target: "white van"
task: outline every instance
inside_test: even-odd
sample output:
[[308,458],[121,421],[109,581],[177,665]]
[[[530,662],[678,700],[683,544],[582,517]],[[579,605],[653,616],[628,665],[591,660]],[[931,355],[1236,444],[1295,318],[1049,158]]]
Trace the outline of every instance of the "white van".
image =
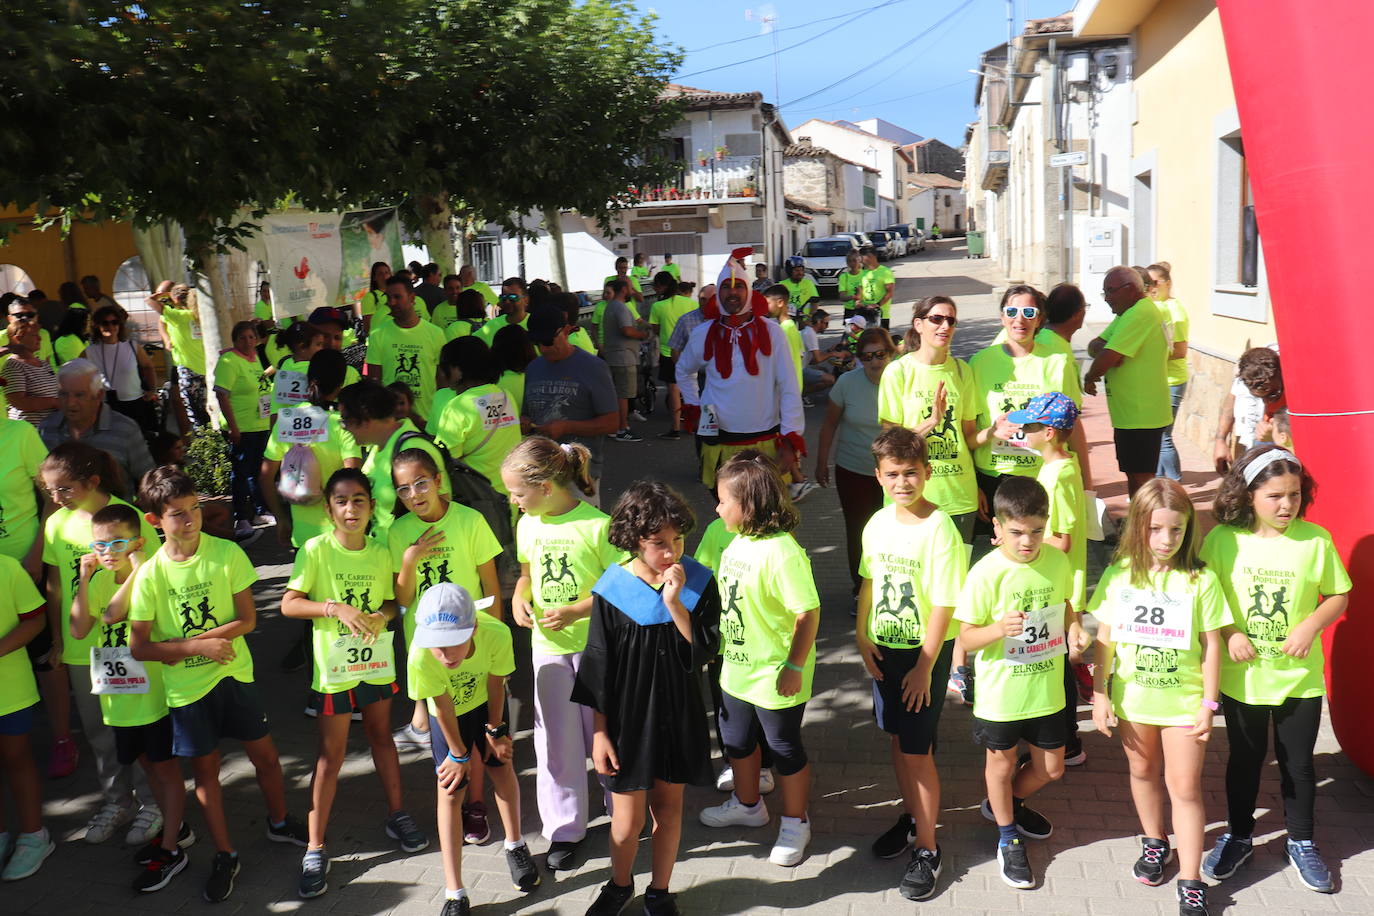
[[799,254],[806,272],[812,279],[822,293],[835,293],[838,285],[838,275],[846,269],[846,256],[851,253],[858,254],[859,246],[856,240],[847,234],[808,240]]

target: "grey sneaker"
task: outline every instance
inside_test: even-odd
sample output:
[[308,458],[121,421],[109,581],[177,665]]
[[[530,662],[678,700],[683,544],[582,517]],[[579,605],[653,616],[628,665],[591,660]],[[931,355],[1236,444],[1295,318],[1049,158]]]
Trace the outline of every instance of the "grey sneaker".
[[331,863],[323,848],[315,850],[308,850],[302,860],[302,867],[298,890],[298,895],[302,898],[307,899],[320,896],[327,891],[327,875],[330,869]]
[[309,841],[309,834],[307,826],[288,812],[281,826],[275,826],[268,822],[266,829],[267,838],[274,842],[288,843],[307,848]]
[[403,811],[398,811],[386,820],[385,829],[387,835],[400,843],[402,850],[408,853],[413,853],[423,850],[429,846],[429,840],[419,829],[409,814]]

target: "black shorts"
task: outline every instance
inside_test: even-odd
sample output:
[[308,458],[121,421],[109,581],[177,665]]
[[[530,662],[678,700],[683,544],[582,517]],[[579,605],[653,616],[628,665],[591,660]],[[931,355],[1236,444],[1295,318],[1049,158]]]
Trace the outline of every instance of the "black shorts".
[[173,731],[173,752],[176,757],[191,758],[204,756],[217,750],[220,741],[225,738],[241,741],[255,741],[270,734],[267,718],[256,684],[240,682],[232,677],[225,677],[205,695],[192,703],[170,709]]
[[1050,714],[1030,719],[1001,722],[986,720],[974,716],[972,720],[974,741],[988,750],[1000,751],[1015,748],[1021,739],[1038,748],[1049,750],[1063,748],[1067,740],[1067,727],[1064,711],[1060,710]]
[[675,360],[671,355],[665,356],[660,353],[658,372],[658,380],[666,384],[677,385],[675,370]]
[[173,759],[173,728],[171,713],[154,722],[137,726],[113,726],[117,762],[123,766],[134,765],[145,753],[150,761],[158,763]]
[[883,657],[879,665],[884,680],[873,680],[872,687],[875,720],[882,730],[897,737],[902,754],[923,755],[936,751],[938,725],[945,698],[954,643],[952,639],[944,643],[932,669],[930,686],[931,704],[916,711],[908,711],[902,697],[902,678],[916,666],[921,654],[921,648],[900,649],[883,646],[878,647]]
[[1156,473],[1163,434],[1167,426],[1153,429],[1113,429],[1118,468],[1124,473]]
[[[460,737],[470,754],[477,753],[485,766],[492,768],[504,766],[503,762],[495,756],[487,739],[486,730],[488,705],[484,703],[457,717],[457,724]],[[443,762],[450,750],[435,717],[431,715],[429,719],[430,727],[431,752],[436,768]],[[508,706],[503,706],[503,720],[508,721]]]
[[787,776],[801,771],[808,761],[802,741],[801,729],[806,703],[778,710],[762,708],[722,691],[722,707],[719,713],[719,727],[727,756],[732,759],[741,759],[751,756],[759,744],[760,731],[773,759],[773,767],[780,775]]
[[31,705],[0,716],[0,736],[10,737],[23,735],[27,735],[32,731],[34,724],[34,712],[38,704]]
[[323,716],[350,715],[354,712],[360,712],[366,706],[385,700],[389,700],[398,693],[398,687],[394,682],[383,685],[375,685],[363,682],[351,690],[332,693],[311,692],[310,707]]
[[46,625],[46,618],[45,625],[34,638],[29,641],[25,646],[28,657],[34,671],[39,673],[53,670],[51,662],[45,658],[53,647],[52,633],[50,627]]

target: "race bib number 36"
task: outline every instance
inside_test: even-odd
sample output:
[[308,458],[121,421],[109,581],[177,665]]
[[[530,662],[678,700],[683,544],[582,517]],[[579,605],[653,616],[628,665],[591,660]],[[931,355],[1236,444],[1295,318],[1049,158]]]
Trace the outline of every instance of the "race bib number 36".
[[1027,612],[1022,635],[1004,637],[1004,659],[1015,664],[1026,664],[1048,660],[1068,652],[1064,626],[1065,606],[1062,602]]
[[129,646],[101,647],[93,646],[90,650],[90,672],[93,695],[145,694],[149,692],[149,682],[144,663],[133,658]]
[[328,437],[327,416],[325,409],[311,405],[311,406],[284,408],[279,412],[277,424],[277,436],[280,441],[293,444],[300,443],[316,443],[326,441]]
[[1192,643],[1192,601],[1189,595],[1169,594],[1146,589],[1123,588],[1113,610],[1111,633],[1115,641],[1159,648],[1188,649]]

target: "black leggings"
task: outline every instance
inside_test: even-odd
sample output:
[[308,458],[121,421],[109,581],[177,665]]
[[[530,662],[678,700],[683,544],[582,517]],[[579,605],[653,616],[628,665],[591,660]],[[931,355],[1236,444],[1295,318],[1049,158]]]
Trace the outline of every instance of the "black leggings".
[[1316,785],[1314,751],[1321,719],[1322,697],[1290,698],[1276,706],[1248,705],[1223,694],[1222,703],[1230,749],[1226,772],[1226,787],[1230,832],[1239,837],[1251,837],[1254,827],[1254,812],[1264,763],[1267,756],[1270,723],[1272,719],[1287,833],[1290,839],[1300,841],[1313,839]]

